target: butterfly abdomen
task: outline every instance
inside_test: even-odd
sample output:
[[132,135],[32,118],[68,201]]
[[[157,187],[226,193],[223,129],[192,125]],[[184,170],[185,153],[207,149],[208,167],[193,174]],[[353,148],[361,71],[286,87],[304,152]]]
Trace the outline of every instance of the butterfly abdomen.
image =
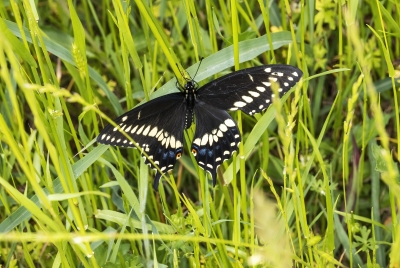
[[196,98],[196,94],[195,89],[196,89],[196,85],[193,81],[189,81],[185,86],[184,88],[187,108],[185,116],[185,124],[184,128],[186,129],[190,128],[191,124],[193,123],[194,113],[194,107]]

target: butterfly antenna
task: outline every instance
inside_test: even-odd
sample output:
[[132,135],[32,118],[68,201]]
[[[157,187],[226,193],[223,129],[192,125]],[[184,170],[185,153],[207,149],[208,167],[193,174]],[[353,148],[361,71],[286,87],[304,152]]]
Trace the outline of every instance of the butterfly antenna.
[[202,57],[201,57],[198,67],[194,76],[192,79],[193,81],[196,76],[199,70],[201,64],[204,58]]
[[176,65],[181,75],[184,77],[184,73],[183,72],[177,62]]
[[[176,87],[181,90],[183,90],[182,86],[180,85],[178,77],[175,75],[176,81]],[[184,75],[184,74],[181,69],[179,65],[178,64],[177,62],[176,65],[182,77],[186,80],[187,80]]]

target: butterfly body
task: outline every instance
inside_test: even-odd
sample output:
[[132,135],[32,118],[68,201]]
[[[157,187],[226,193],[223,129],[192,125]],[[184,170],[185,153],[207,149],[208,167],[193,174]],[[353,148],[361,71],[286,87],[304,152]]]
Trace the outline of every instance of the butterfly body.
[[[260,112],[268,108],[275,96],[271,88],[273,83],[277,83],[277,87],[280,97],[300,80],[302,73],[298,68],[286,65],[265,65],[241,70],[221,77],[199,88],[194,80],[188,80],[184,87],[178,87],[182,92],[169,94],[152,100],[131,110],[114,120],[120,128],[108,125],[102,130],[97,139],[98,142],[115,146],[130,147],[135,147],[131,140],[126,138],[125,133],[132,138],[145,154],[145,163],[154,166],[149,159],[164,173],[172,170],[177,160],[182,156],[183,148],[183,130],[189,128],[194,121],[196,121],[196,129],[192,143],[191,150],[199,166],[210,173],[215,186],[217,168],[236,151],[241,140],[240,134],[236,124],[227,111],[241,110],[250,115]],[[153,186],[157,190],[161,173],[157,170]]]
[[193,121],[194,113],[194,109],[196,98],[196,93],[197,85],[194,81],[190,80],[185,85],[184,89],[184,93],[186,101],[187,109],[185,119],[185,129],[191,128],[190,127]]

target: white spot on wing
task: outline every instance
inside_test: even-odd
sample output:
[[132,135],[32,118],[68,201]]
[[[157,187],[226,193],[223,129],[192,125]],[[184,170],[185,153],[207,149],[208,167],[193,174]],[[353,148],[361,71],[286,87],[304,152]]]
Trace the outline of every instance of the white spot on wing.
[[176,141],[174,136],[171,136],[170,143],[171,147],[175,149],[176,147]]
[[213,166],[211,164],[207,164],[207,167],[211,168],[212,170],[213,168]]
[[278,79],[275,77],[268,77],[269,80],[272,81],[276,82]]
[[229,118],[224,121],[224,122],[226,126],[230,127],[234,127],[235,126],[235,122],[231,119],[230,120]]
[[226,132],[228,129],[226,125],[222,124],[220,124],[219,128],[222,132]]
[[224,151],[223,155],[229,155],[231,153],[228,151]]
[[219,130],[218,129],[217,136],[219,137],[223,137],[223,133]]
[[136,134],[138,135],[141,134],[145,126],[144,124],[138,131]]
[[106,134],[103,134],[101,138],[103,141],[106,136]]
[[219,158],[218,156],[215,160],[216,162],[220,162],[221,160],[220,156]]
[[196,138],[193,142],[195,144],[199,146],[201,142],[201,139],[200,138]]
[[111,142],[114,142],[115,138],[114,136],[111,140]]
[[211,147],[213,143],[213,135],[211,134],[209,134],[208,140]]
[[234,103],[234,106],[238,107],[238,108],[246,106],[246,103],[241,101],[238,101]]
[[125,131],[125,132],[129,132],[131,129],[132,125],[130,125]]
[[156,127],[154,127],[150,132],[148,135],[148,136],[153,137],[157,134],[157,132],[158,128]]
[[142,135],[147,136],[148,133],[150,129],[150,125],[143,131]]
[[122,119],[123,122],[127,120],[128,116],[124,116]]
[[260,110],[264,108],[263,107],[265,106],[261,105],[259,107]]
[[270,87],[271,85],[271,83],[269,82],[262,82],[265,86]]
[[163,134],[163,130],[161,130],[156,134],[156,138],[159,138],[160,136],[163,137],[162,132]]
[[261,95],[257,92],[251,91],[247,92],[252,96],[254,97],[258,97]]
[[138,127],[137,125],[131,130],[131,134],[134,134]]
[[248,75],[250,79],[250,80],[254,82],[254,81],[253,77],[249,74]]
[[297,77],[298,77],[298,76],[297,72],[293,72],[292,74]]
[[293,78],[289,76],[287,77],[289,81],[293,81]]
[[271,71],[271,68],[266,68],[264,71],[268,73],[272,72]]
[[265,88],[260,86],[257,86],[256,89],[261,92],[264,92],[265,90]]
[[289,83],[285,82],[284,81],[284,86],[287,87],[289,86]]
[[242,96],[242,99],[246,101],[248,103],[249,103],[253,102],[253,98],[252,98],[248,96]]
[[215,135],[213,135],[213,138],[215,142],[218,142],[218,137]]
[[182,143],[178,140],[176,142],[176,148],[181,148],[182,147]]
[[205,134],[202,139],[201,141],[201,145],[203,146],[207,144],[208,140],[208,134]]

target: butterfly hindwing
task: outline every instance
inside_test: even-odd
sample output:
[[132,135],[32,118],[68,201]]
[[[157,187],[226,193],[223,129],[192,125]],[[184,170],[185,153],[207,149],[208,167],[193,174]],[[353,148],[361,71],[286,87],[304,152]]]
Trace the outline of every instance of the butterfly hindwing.
[[[185,95],[182,93],[173,93],[157,98],[135,108],[122,115],[114,120],[117,125],[134,140],[141,150],[147,154],[160,169],[164,173],[173,169],[177,159],[182,155],[183,141],[183,132],[185,125],[185,118],[187,110]],[[113,146],[130,147],[135,147],[133,143],[122,133],[115,127],[111,125],[107,125],[98,136],[97,141],[103,144],[108,144]],[[157,191],[159,179],[161,175],[157,170],[154,182],[154,187]],[[151,165],[151,162],[145,157],[145,163]]]
[[212,176],[214,186],[216,182],[216,174],[217,168],[221,165],[223,161],[229,159],[233,153],[236,151],[241,140],[238,128],[236,124],[228,113],[225,111],[198,101],[195,106],[194,109],[196,117],[196,129],[192,144],[191,150],[199,166],[205,170],[210,172]]
[[285,65],[265,65],[246,69],[228,74],[208,83],[199,89],[197,95],[198,99],[212,106],[225,110],[241,110],[250,115],[253,115],[267,109],[272,102],[273,95],[272,87],[274,82],[281,96],[291,89],[300,79],[302,75],[302,71],[293,66]]

